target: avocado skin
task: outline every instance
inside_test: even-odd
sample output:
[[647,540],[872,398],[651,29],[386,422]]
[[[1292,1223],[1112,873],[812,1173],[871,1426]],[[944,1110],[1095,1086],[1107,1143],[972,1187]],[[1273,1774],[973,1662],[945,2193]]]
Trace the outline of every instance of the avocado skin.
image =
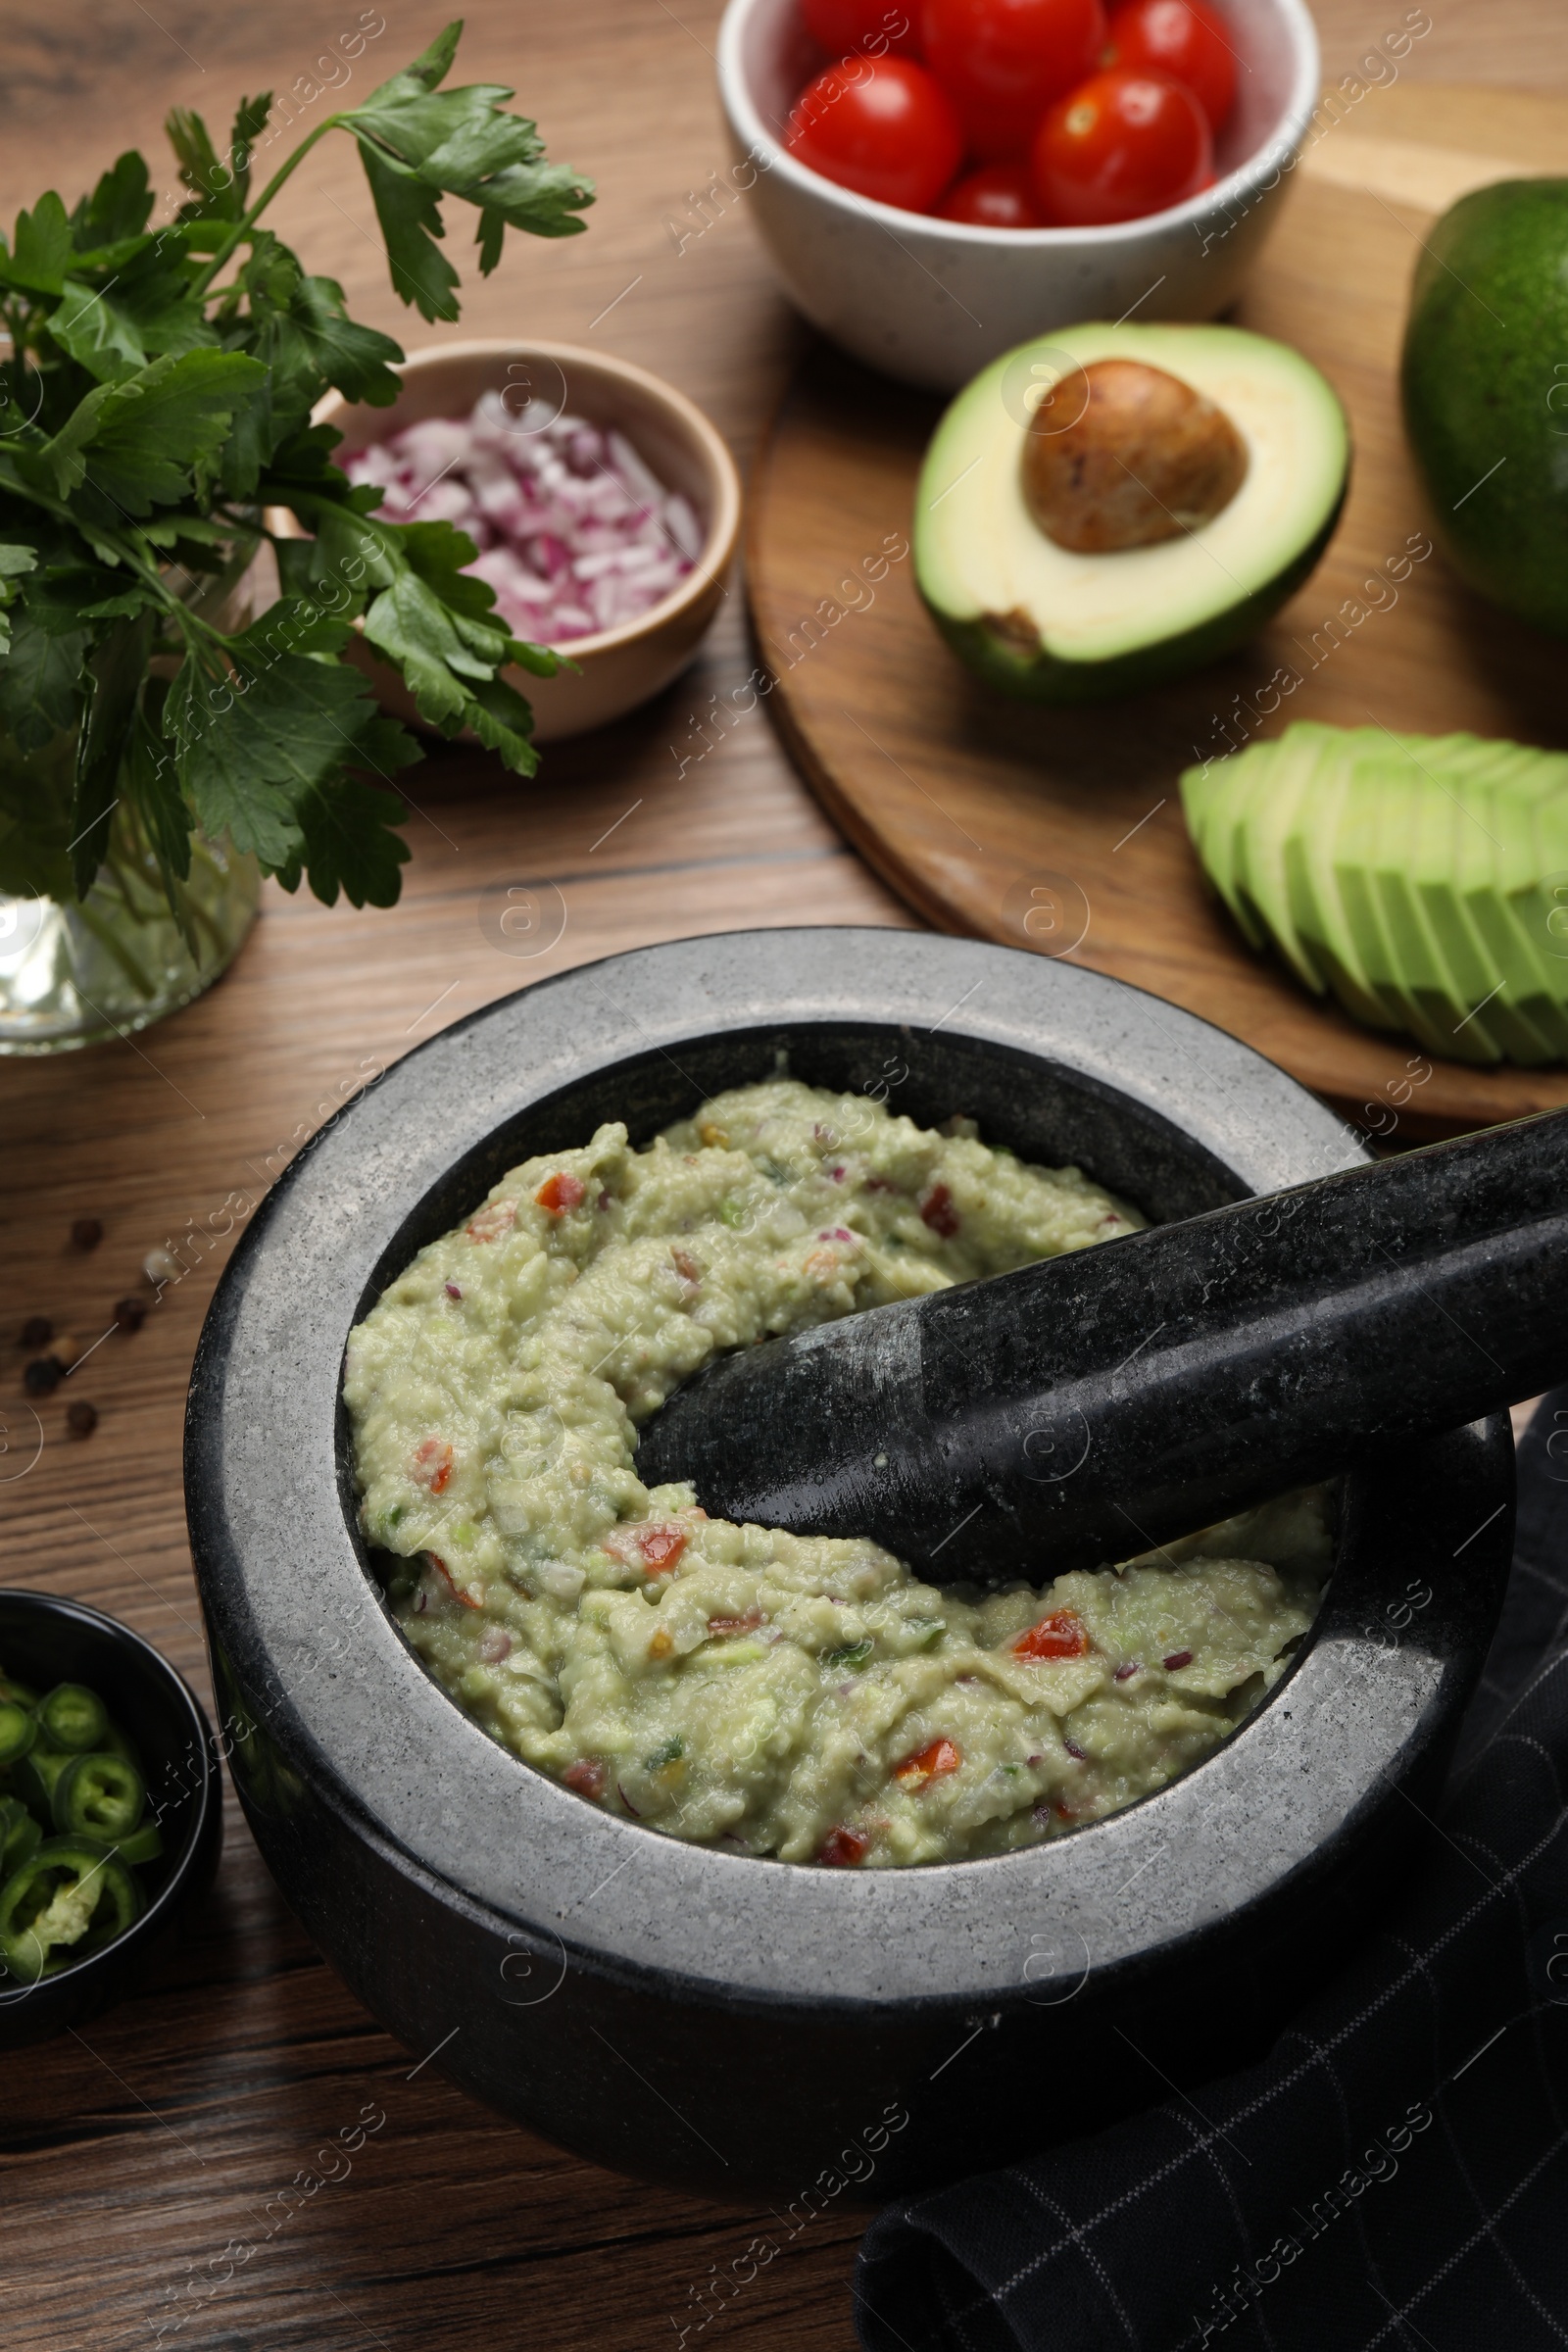
[[1401,388],[1407,436],[1435,511],[1435,534],[1459,574],[1490,601],[1551,634],[1568,634],[1568,365],[1556,369],[1568,347],[1568,178],[1502,181],[1460,199],[1434,227],[1415,272],[1401,367]]
[[1253,636],[1291,599],[1319,563],[1339,521],[1350,484],[1348,468],[1345,485],[1316,537],[1281,571],[1238,605],[1173,637],[1164,637],[1104,662],[1062,662],[1042,648],[1032,656],[1013,652],[985,620],[956,620],[921,591],[926,610],[962,663],[988,684],[1023,703],[1101,703],[1168,685]]

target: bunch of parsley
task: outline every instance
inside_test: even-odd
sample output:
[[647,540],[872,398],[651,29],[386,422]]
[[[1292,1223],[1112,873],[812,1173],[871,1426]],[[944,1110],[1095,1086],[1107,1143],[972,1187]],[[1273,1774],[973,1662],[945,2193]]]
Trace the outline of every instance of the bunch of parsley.
[[[379,711],[361,671],[341,658],[356,619],[378,657],[401,672],[424,720],[450,736],[466,728],[522,775],[536,767],[528,705],[499,674],[509,662],[547,676],[557,658],[510,636],[487,586],[465,571],[476,549],[446,521],[394,524],[376,517],[380,489],[352,486],[328,458],[340,435],[309,419],[326,390],[384,406],[398,395],[396,342],[348,318],[340,286],[315,275],[258,219],[312,146],[337,128],[357,140],[398,292],[429,320],[456,318],[458,275],[440,249],[444,196],[476,208],[479,270],[495,270],[508,226],[546,237],[580,232],[592,186],[545,157],[535,124],[504,110],[512,90],[485,84],[442,90],[463,27],[457,22],[414,64],[306,137],[253,202],[250,164],[272,98],[242,100],[225,161],[199,118],[179,109],[167,123],[189,200],[156,232],[147,163],[127,151],[72,212],[47,192],[0,245],[0,320],[12,347],[0,370],[0,890],[82,899],[107,852],[117,807],[139,818],[181,926],[193,830],[229,838],[293,890],[304,873],[319,899],[388,906],[399,896],[403,803],[374,781],[421,757],[413,737]],[[288,508],[310,536],[274,540],[282,594],[270,611],[235,634],[213,625],[226,586],[251,559],[267,507]]]

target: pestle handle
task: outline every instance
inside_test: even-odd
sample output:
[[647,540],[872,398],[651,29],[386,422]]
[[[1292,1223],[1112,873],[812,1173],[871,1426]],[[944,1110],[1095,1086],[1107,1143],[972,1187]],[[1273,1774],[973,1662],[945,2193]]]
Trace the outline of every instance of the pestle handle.
[[872,1536],[933,1582],[1032,1580],[1141,1552],[1292,1487],[1339,1473],[1399,1437],[1453,1427],[1542,1392],[1568,1377],[1568,1110],[1554,1111],[780,1339],[718,1360],[677,1393],[640,1435],[637,1469],[646,1484],[687,1477],[710,1511],[803,1533]]

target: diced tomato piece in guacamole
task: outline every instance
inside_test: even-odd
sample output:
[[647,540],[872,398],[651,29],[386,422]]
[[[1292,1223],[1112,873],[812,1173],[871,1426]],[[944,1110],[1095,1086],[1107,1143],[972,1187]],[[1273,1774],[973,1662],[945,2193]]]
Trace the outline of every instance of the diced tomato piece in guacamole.
[[568,1172],[557,1171],[545,1179],[534,1195],[535,1202],[552,1214],[561,1215],[578,1207],[586,1198],[587,1188],[580,1179]]
[[920,1213],[923,1222],[942,1239],[953,1239],[959,1230],[960,1218],[947,1184],[937,1183],[921,1205]]
[[510,1199],[488,1203],[469,1220],[466,1229],[469,1239],[476,1243],[488,1243],[499,1239],[512,1229],[515,1221],[515,1202]]
[[454,1465],[454,1449],[449,1442],[433,1437],[426,1437],[416,1448],[411,1458],[410,1467],[412,1477],[433,1494],[441,1494],[449,1482]]
[[894,1776],[904,1788],[917,1791],[934,1780],[956,1771],[961,1765],[961,1752],[953,1741],[944,1737],[934,1740],[921,1750],[894,1766]]
[[1037,1661],[1078,1658],[1086,1654],[1090,1646],[1088,1634],[1080,1618],[1072,1610],[1062,1609],[1048,1616],[1016,1638],[1012,1644],[1013,1653],[1021,1659]]

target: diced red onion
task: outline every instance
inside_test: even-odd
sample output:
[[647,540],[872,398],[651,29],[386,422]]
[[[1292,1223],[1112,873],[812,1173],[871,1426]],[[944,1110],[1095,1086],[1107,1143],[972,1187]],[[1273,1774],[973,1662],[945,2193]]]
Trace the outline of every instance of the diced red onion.
[[695,568],[705,538],[698,516],[685,497],[667,491],[624,435],[563,414],[541,429],[523,433],[498,393],[485,394],[468,419],[425,418],[343,461],[351,480],[382,488],[381,516],[392,521],[448,520],[470,537],[480,553],[468,568],[495,593],[497,615],[520,638],[557,647],[638,618],[670,594]]

